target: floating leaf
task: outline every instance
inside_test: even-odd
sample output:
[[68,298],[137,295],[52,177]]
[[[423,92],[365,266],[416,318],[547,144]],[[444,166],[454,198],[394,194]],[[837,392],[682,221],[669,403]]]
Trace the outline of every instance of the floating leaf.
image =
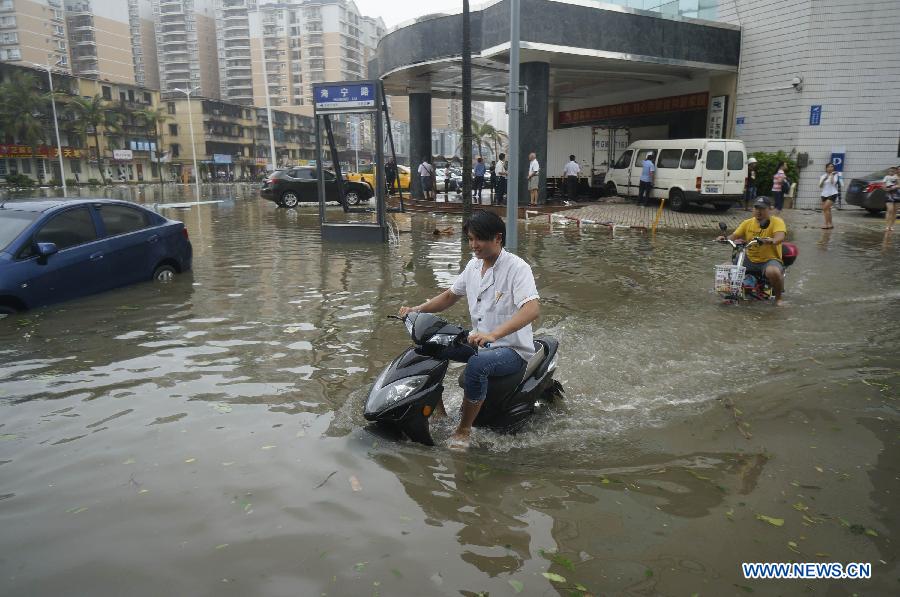
[[756,514],[757,519],[768,523],[774,526],[780,527],[784,525],[784,519],[779,518],[775,518],[760,514]]
[[275,445],[266,445],[261,447],[262,450],[270,450],[276,447]]
[[795,510],[803,512],[808,510],[808,506],[807,506],[801,502],[798,502],[792,505]]
[[752,593],[755,591],[750,587],[742,585],[734,584],[734,586],[742,590],[747,593]]
[[146,489],[142,489],[137,493],[142,494],[149,492],[150,491]]
[[369,563],[366,561],[362,562],[359,562],[354,565],[354,569],[357,571],[362,571]]
[[838,517],[838,520],[842,526],[850,528],[849,527],[851,526],[849,522],[846,520],[840,517]]
[[549,580],[554,582],[563,583],[567,582],[566,578],[560,575],[553,573],[544,572],[542,575]]
[[870,528],[866,528],[865,533],[867,535],[874,537],[879,537],[878,533],[874,530]]
[[85,507],[74,507],[67,510],[66,511],[67,513],[74,514],[78,514],[87,510],[89,508]]
[[508,582],[514,590],[516,594],[521,593],[524,588],[524,584],[520,581],[511,578]]
[[814,467],[817,472],[822,473],[824,472],[823,468],[819,466],[816,466]]
[[129,458],[121,463],[124,465],[134,464],[135,463],[135,459],[133,458]]
[[579,583],[576,583],[575,586],[576,589],[583,592],[588,592],[589,590],[583,585]]
[[225,414],[232,412],[232,406],[228,404],[221,403],[217,403],[213,407],[219,412]]
[[654,572],[649,568],[645,570],[645,577],[648,578],[648,579],[653,577]]
[[192,463],[196,461],[196,458],[189,458],[184,461],[186,463]]
[[394,568],[395,569],[391,569],[392,574],[398,579],[402,579],[403,575],[398,569]]
[[571,560],[555,552],[545,552],[544,550],[540,550],[539,552],[541,556],[571,571],[575,571],[575,566]]
[[602,483],[600,484],[610,484],[611,482],[608,478],[604,477],[602,477],[600,482]]
[[227,461],[229,462],[223,462],[222,465],[226,467],[231,466],[235,463],[231,461]]
[[217,550],[223,549],[229,546],[228,542],[223,544],[218,545],[214,548]]
[[734,512],[733,508],[732,508],[725,513],[725,515],[729,520],[733,521],[734,519]]
[[705,476],[701,475],[695,471],[688,469],[688,473],[692,475],[694,477],[700,480],[711,481],[710,477]]
[[865,528],[861,525],[857,524],[852,524],[849,528],[851,533],[856,534],[862,534],[865,532]]
[[797,543],[793,541],[789,541],[788,544],[789,549],[790,549],[796,553],[800,553]]
[[829,558],[832,556],[828,553],[826,552],[817,552],[815,555],[816,557]]

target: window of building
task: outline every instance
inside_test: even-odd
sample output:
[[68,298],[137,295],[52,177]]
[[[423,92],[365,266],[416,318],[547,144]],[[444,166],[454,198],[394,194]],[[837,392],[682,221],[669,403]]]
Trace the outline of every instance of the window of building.
[[134,90],[129,89],[127,93],[128,97],[128,101],[132,102],[136,101],[135,100]]
[[148,92],[144,92],[143,95],[143,102],[146,104],[151,105],[152,103],[152,95]]
[[126,100],[126,95],[124,91],[120,91],[119,93],[119,97],[120,101],[125,102]]
[[37,169],[37,175],[39,179],[43,179],[46,174],[46,161],[41,159],[36,160]]
[[683,154],[681,162],[680,168],[685,169],[692,169],[694,168],[699,157],[699,150],[695,149],[686,149]]
[[16,26],[16,16],[4,16],[0,18],[0,26],[8,27],[12,27]]
[[9,10],[13,8],[12,4],[13,0],[0,0],[0,10]]
[[102,97],[107,100],[111,100],[112,98],[112,91],[110,87],[108,86],[101,86],[101,89]]
[[724,165],[724,152],[720,150],[710,150],[707,155],[706,162],[706,170],[722,170]]
[[69,164],[71,172],[74,174],[82,174],[81,162],[78,160],[70,160]]
[[180,148],[179,144],[171,144],[170,147],[171,153],[173,158],[175,158],[179,157],[180,153]]
[[65,35],[65,31],[63,26],[61,25],[54,25],[53,27],[54,33],[55,35],[59,35],[61,36]]
[[178,125],[176,124],[169,124],[168,126],[169,130],[169,134],[173,136],[178,136]]
[[0,43],[9,44],[18,42],[17,32],[4,32],[0,34]]
[[167,102],[167,110],[168,114],[173,114],[173,116],[176,112],[176,104],[173,102]]
[[91,213],[87,207],[68,210],[55,216],[47,222],[35,236],[35,242],[53,242],[61,250],[96,240],[97,236]]
[[0,158],[0,176],[5,176],[8,174],[7,163],[7,159],[3,158]]
[[661,150],[657,165],[658,168],[678,168],[680,162],[682,150],[678,149],[665,149]]
[[21,60],[21,53],[19,48],[8,48],[6,49],[0,49],[0,60]]
[[22,159],[21,162],[22,166],[21,169],[22,173],[27,174],[31,174],[31,159]]

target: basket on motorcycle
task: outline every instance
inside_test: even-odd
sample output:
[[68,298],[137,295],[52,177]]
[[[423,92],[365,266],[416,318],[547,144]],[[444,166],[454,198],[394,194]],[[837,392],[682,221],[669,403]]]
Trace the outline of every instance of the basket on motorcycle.
[[725,294],[738,294],[742,291],[742,287],[746,269],[745,267],[731,264],[722,264],[716,265],[715,272],[715,292]]

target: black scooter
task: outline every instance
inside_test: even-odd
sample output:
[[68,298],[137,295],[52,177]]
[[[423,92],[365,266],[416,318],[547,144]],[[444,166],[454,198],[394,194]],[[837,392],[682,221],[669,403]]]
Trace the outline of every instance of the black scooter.
[[[434,444],[429,427],[429,418],[443,393],[443,381],[449,365],[447,354],[451,348],[466,344],[469,331],[447,322],[434,314],[412,312],[402,319],[414,344],[393,360],[376,381],[366,401],[364,415],[367,420],[394,431],[400,431],[414,441],[430,446]],[[473,425],[503,433],[516,433],[534,413],[547,405],[562,394],[562,385],[552,377],[557,365],[558,340],[548,336],[535,337],[536,353],[520,371],[506,376],[489,378],[487,398]]]

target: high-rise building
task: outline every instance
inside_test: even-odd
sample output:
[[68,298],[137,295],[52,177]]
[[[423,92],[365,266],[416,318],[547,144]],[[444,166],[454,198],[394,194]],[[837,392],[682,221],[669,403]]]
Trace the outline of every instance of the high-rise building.
[[58,65],[57,68],[69,72],[69,57],[64,9],[62,0],[0,0],[0,61]]
[[253,104],[253,68],[250,41],[250,12],[257,9],[257,0],[216,0],[216,25],[220,90],[220,96],[223,100],[243,104]]
[[130,34],[136,84],[155,89],[159,89],[159,70],[152,4],[150,0],[128,0],[128,10]]
[[209,98],[218,98],[220,93],[215,20],[213,0],[152,0],[159,68],[160,90],[163,97],[172,97],[176,89],[198,89],[197,94]]
[[129,18],[129,5],[124,2],[102,2],[102,7],[97,0],[65,0],[65,11],[73,74],[83,77],[100,78],[114,82],[135,84],[135,74]]

